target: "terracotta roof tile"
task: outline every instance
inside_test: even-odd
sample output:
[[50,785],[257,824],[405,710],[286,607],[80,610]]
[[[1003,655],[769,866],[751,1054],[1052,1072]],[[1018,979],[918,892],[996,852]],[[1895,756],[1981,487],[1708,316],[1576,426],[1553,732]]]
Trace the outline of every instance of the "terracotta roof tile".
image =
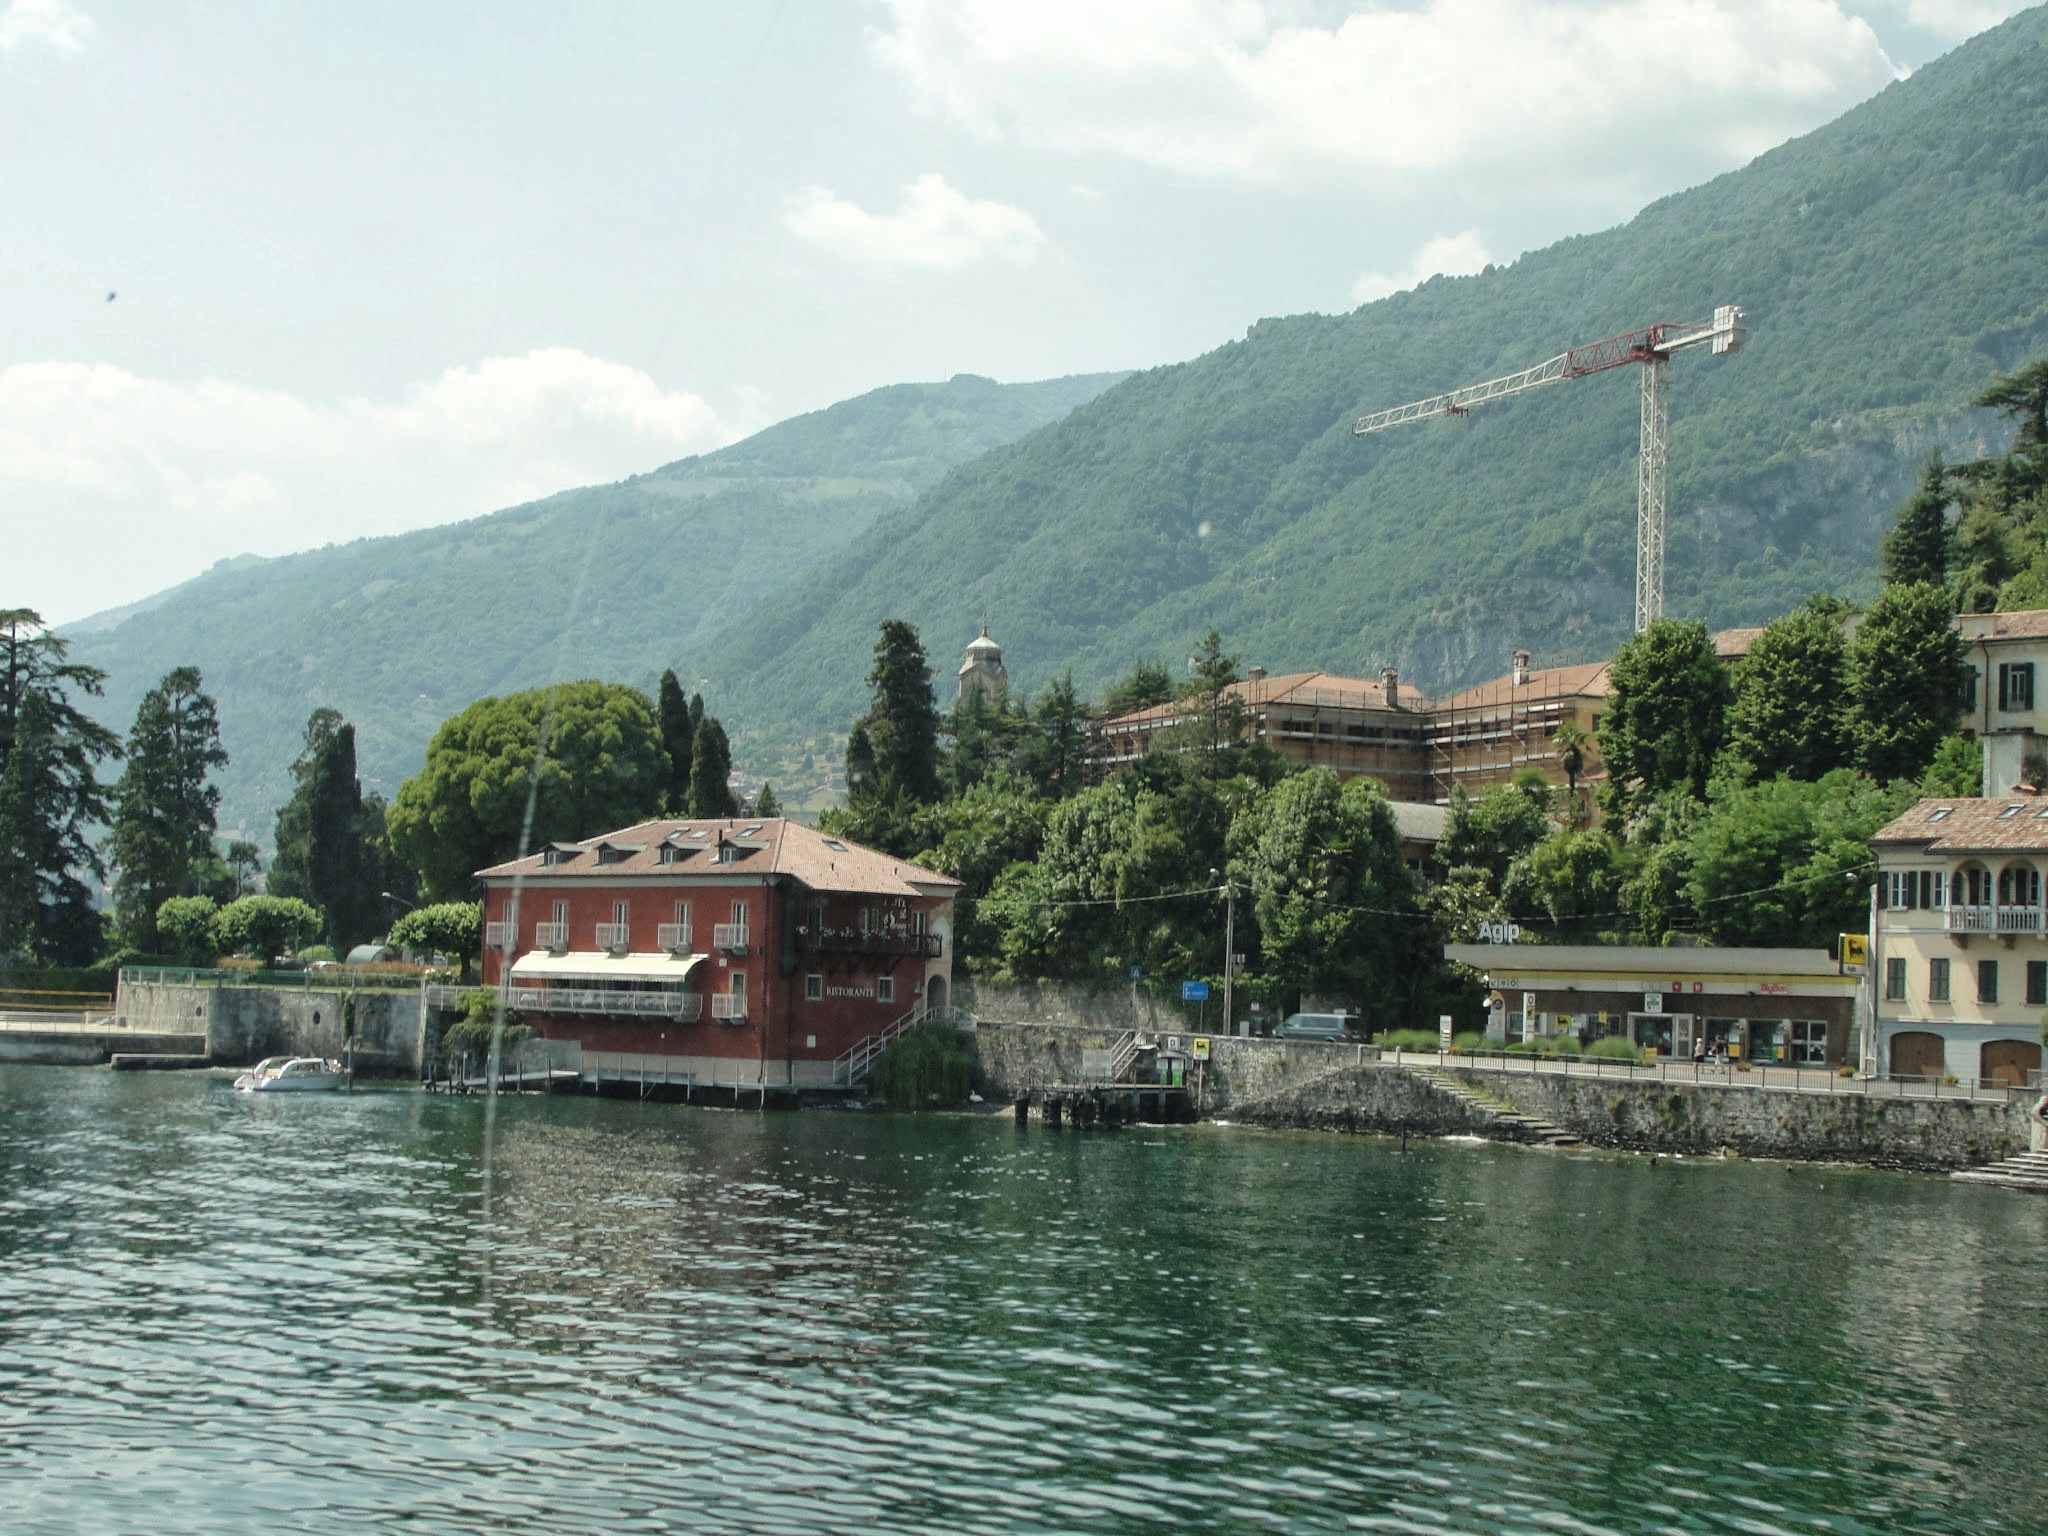
[[2013,638],[2048,638],[2048,608],[1997,613],[1959,615],[1955,621],[1958,632],[1967,640]]
[[1872,845],[1921,845],[1927,853],[1951,853],[2048,851],[2048,797],[2008,796],[1992,798],[1926,798],[1871,836]]
[[1437,705],[1439,711],[1470,709],[1556,697],[1606,697],[1611,691],[1608,679],[1609,663],[1604,661],[1571,666],[1533,669],[1526,674],[1527,682],[1517,684],[1512,673],[1467,690]]
[[[922,888],[942,891],[960,886],[961,881],[785,818],[735,818],[712,820],[659,820],[646,822],[576,843],[550,844],[552,850],[577,850],[580,856],[550,865],[547,850],[477,872],[479,878],[507,878],[518,875],[603,881],[632,876],[769,872],[790,875],[811,890],[909,896]],[[722,842],[741,850],[738,862],[724,866],[715,862],[715,851]],[[687,851],[670,863],[661,862],[664,845]],[[594,855],[601,846],[613,852],[612,862],[600,863]]]
[[[1254,710],[1282,705],[1369,710],[1389,709],[1381,682],[1319,672],[1301,672],[1242,680],[1229,686],[1228,691]],[[1105,725],[1121,727],[1179,719],[1185,707],[1185,700],[1176,700],[1106,720]],[[1423,713],[1434,706],[1408,684],[1399,684],[1396,709],[1404,713]]]

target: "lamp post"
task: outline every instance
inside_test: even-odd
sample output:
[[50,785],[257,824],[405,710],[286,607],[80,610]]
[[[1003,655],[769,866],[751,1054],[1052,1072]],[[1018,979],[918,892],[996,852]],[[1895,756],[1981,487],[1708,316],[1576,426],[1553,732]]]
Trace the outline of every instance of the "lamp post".
[[[1226,1035],[1234,1035],[1236,1031],[1233,1002],[1234,954],[1234,879],[1225,876],[1224,890],[1226,897],[1226,930],[1223,961],[1223,1009]],[[1210,873],[1213,880],[1219,872],[1213,868]]]

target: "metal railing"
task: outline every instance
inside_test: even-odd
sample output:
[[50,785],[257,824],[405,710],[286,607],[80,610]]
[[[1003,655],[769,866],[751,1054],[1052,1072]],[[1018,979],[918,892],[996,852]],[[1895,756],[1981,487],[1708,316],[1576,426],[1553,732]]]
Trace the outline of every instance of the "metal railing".
[[516,921],[498,920],[485,923],[484,943],[487,948],[507,949],[516,945],[517,927]]
[[809,953],[879,954],[937,959],[944,954],[944,936],[934,933],[916,933],[898,930],[864,930],[850,928],[798,929],[799,944]]
[[711,1018],[724,1021],[743,1021],[747,1015],[747,1001],[745,996],[727,992],[711,994]]
[[630,946],[630,924],[620,923],[600,923],[595,926],[595,946],[602,950],[624,950]]
[[672,952],[687,951],[691,946],[691,929],[689,925],[669,923],[657,925],[657,947]]
[[929,1016],[922,1007],[915,1007],[876,1034],[865,1038],[834,1059],[832,1083],[836,1086],[853,1087],[871,1075],[873,1063],[883,1050],[910,1028],[927,1017],[950,1017],[950,1011],[934,1010]]
[[399,962],[381,962],[375,965],[353,966],[337,963],[322,963],[302,969],[281,970],[252,967],[122,967],[119,972],[119,985],[168,984],[228,987],[241,986],[320,990],[373,989],[410,990],[418,988],[431,967]]
[[[702,995],[655,989],[618,990],[515,982],[511,994],[511,1005],[526,1012],[612,1016],[656,1017],[693,1022],[702,1016]],[[718,1016],[714,997],[714,1017]]]
[[1140,1049],[1138,1033],[1134,1030],[1125,1033],[1113,1046],[1109,1077],[1112,1082],[1121,1082],[1133,1066]]
[[2042,1092],[2042,1072],[2033,1069],[2026,1084],[2003,1079],[1960,1078],[1930,1071],[1907,1075],[1843,1076],[1839,1065],[1764,1064],[1728,1059],[1701,1061],[1660,1057],[1646,1064],[1613,1057],[1568,1057],[1502,1050],[1446,1052],[1395,1049],[1383,1052],[1383,1059],[1398,1065],[1427,1063],[1440,1066],[1664,1083],[1706,1083],[1771,1091],[1884,1098],[1962,1099],[1983,1102],[2006,1102]]
[[749,929],[745,923],[720,923],[714,925],[714,947],[721,950],[744,951],[749,944]]
[[568,927],[567,922],[536,923],[534,933],[534,942],[536,947],[553,951],[565,951],[568,946]]

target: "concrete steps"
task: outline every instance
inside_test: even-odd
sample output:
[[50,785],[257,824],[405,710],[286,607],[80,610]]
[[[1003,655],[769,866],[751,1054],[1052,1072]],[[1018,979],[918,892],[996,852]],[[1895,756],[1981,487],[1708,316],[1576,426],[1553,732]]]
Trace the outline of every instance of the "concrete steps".
[[1475,1089],[1451,1073],[1435,1068],[1403,1062],[1401,1068],[1443,1093],[1458,1100],[1505,1131],[1515,1140],[1556,1147],[1574,1147],[1582,1144],[1582,1139],[1553,1123],[1519,1111]]
[[2048,1152],[2029,1152],[1992,1165],[1959,1171],[1950,1176],[1957,1181],[1999,1185],[2048,1193]]

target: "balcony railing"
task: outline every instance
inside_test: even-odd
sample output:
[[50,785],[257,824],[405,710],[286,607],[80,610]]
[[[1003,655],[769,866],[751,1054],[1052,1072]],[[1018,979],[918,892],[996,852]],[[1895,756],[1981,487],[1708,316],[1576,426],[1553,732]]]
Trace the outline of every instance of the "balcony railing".
[[555,984],[514,984],[511,1001],[519,1010],[557,1014],[574,1014],[665,1018],[693,1022],[702,1017],[703,996],[669,990],[614,990]]
[[727,993],[713,993],[711,997],[711,1017],[716,1020],[741,1021],[747,1017],[746,996]]
[[2004,933],[2039,933],[2043,931],[2043,913],[2041,907],[2014,906],[1998,908],[1996,912],[1997,931]]
[[566,951],[568,943],[568,924],[564,923],[536,923],[535,928],[535,947],[557,952]]
[[714,947],[724,951],[745,952],[749,943],[749,929],[745,923],[719,923],[714,926]]
[[800,929],[800,943],[806,951],[816,953],[867,954],[939,958],[944,952],[944,936],[934,933],[916,933],[899,930],[861,930],[856,927],[827,929]]
[[595,937],[597,948],[604,950],[627,950],[630,944],[630,925],[623,923],[600,923],[595,926]]
[[1954,933],[2038,934],[2044,932],[2043,909],[2038,906],[1972,906],[1952,905],[1947,910],[1947,931]]
[[487,948],[496,949],[508,949],[514,947],[516,943],[517,924],[513,921],[492,921],[485,925],[484,941]]
[[673,953],[689,951],[692,942],[690,926],[670,923],[657,925],[657,943],[659,948]]

